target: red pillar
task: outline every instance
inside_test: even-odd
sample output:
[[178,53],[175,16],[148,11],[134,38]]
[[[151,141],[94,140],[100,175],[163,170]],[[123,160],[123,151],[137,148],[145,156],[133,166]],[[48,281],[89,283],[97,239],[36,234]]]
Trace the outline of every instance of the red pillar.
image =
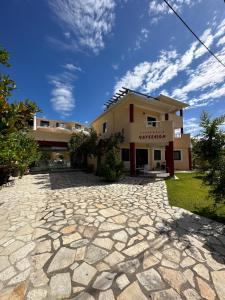
[[192,170],[192,157],[191,148],[188,148],[188,152],[189,162],[189,170]]
[[135,155],[135,143],[130,143],[130,174],[131,176],[135,176],[136,174],[136,170]]
[[166,162],[167,172],[170,173],[170,176],[174,176],[174,158],[173,151],[174,153],[173,141],[170,141],[168,146],[166,146],[165,156]]

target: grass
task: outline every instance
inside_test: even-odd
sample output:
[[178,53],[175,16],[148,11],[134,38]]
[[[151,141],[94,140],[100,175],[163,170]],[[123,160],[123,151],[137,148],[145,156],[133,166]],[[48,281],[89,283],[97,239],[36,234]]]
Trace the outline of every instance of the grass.
[[176,176],[180,179],[178,180],[170,179],[166,180],[167,187],[169,200],[170,205],[179,207],[183,208],[200,215],[219,221],[225,224],[225,203],[221,203],[215,204],[213,197],[209,195],[210,187],[204,184],[202,179],[202,175],[198,173],[176,173]]

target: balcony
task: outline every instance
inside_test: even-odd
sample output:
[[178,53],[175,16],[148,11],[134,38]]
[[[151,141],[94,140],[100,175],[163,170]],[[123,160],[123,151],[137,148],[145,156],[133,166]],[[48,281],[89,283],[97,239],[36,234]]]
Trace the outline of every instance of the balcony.
[[168,143],[169,141],[173,141],[174,136],[173,121],[155,121],[150,124],[145,122],[137,123],[130,123],[128,137],[129,142],[140,143],[145,143],[159,145],[164,145]]
[[178,129],[183,127],[183,117],[179,116],[178,116],[175,114],[170,114],[169,116],[169,120],[173,121],[174,123],[174,129]]

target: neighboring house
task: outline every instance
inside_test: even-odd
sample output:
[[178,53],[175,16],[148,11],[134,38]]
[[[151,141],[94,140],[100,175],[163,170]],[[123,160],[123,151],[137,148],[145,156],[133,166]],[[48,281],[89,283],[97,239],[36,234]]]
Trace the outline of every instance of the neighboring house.
[[78,122],[73,122],[56,120],[52,120],[41,118],[34,117],[33,128],[31,135],[37,140],[43,155],[42,156],[42,160],[40,164],[40,168],[53,167],[58,167],[56,168],[65,167],[70,167],[70,155],[68,149],[68,143],[72,134],[78,132],[82,131],[87,132],[88,130],[86,127]]
[[124,136],[124,142],[120,145],[121,157],[125,165],[130,171],[131,175],[136,175],[136,170],[146,168],[150,170],[165,169],[172,175],[174,175],[174,170],[191,170],[191,163],[190,134],[184,134],[183,125],[183,111],[188,105],[164,95],[154,98],[129,89],[124,89],[110,100],[106,105],[106,110],[92,122],[92,126],[96,130],[99,137],[103,139],[108,137],[114,133],[121,132]]

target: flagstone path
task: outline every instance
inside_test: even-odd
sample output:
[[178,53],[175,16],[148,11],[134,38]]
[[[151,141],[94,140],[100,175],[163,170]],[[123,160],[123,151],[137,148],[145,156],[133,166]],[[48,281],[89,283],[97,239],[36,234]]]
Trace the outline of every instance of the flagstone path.
[[59,174],[29,175],[15,182],[14,186],[5,187],[0,192],[0,300],[18,300],[22,299],[37,300],[46,299],[103,300],[158,300],[191,299],[225,300],[225,226],[190,213],[182,209],[169,206],[168,202],[165,182],[136,178],[125,178],[115,184],[104,184],[95,176],[77,172]]

